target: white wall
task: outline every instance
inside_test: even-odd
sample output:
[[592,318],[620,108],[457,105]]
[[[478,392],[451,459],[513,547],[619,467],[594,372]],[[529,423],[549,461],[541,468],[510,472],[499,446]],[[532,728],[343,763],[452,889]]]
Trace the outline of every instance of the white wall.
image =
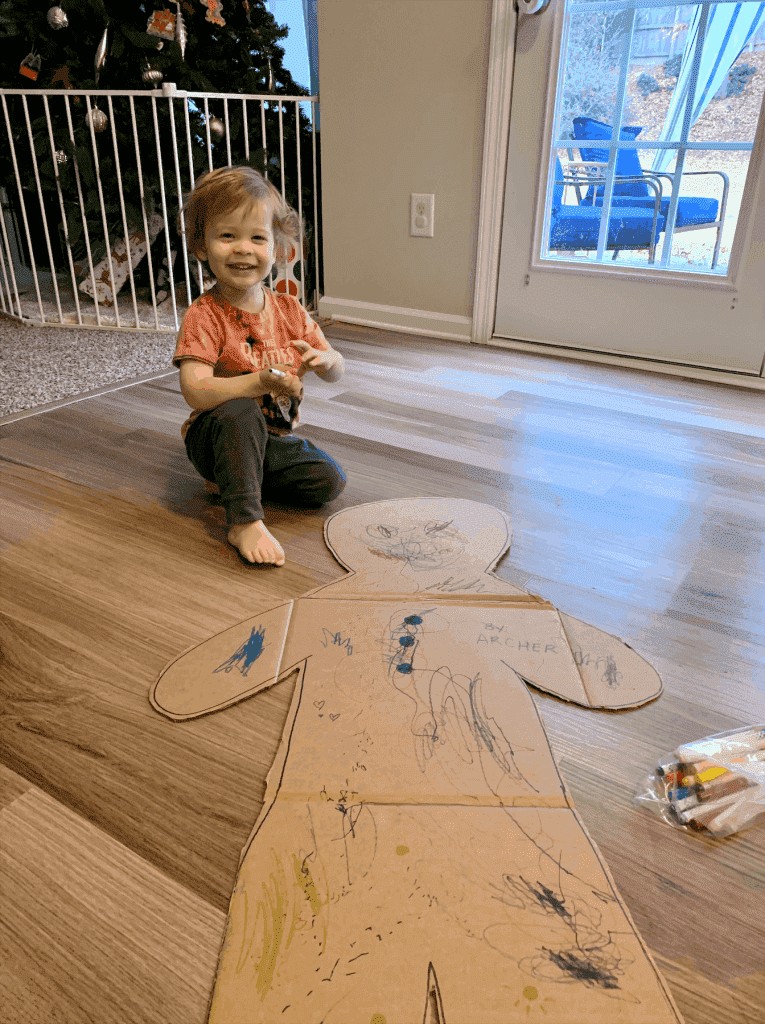
[[[372,323],[396,325],[443,335],[469,337],[474,278],[491,8],[491,0],[318,0],[324,243],[323,314]],[[435,237],[409,237],[409,197],[412,192],[435,193]]]

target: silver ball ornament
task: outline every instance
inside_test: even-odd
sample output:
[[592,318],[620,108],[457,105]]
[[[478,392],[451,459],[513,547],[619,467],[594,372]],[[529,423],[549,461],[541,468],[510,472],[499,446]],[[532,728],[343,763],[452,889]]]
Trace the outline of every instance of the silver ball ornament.
[[97,107],[93,107],[93,108],[86,117],[87,124],[88,122],[95,132],[101,132],[105,130],[108,124],[108,118],[106,114]]
[[54,152],[54,158],[57,164],[63,166],[68,162],[68,155],[64,151],[59,149]]
[[49,25],[54,29],[59,30],[68,27],[68,17],[65,11],[59,6],[54,6],[49,9],[47,13],[47,20]]
[[211,136],[217,139],[223,138],[225,131],[225,124],[219,117],[211,117],[209,121],[209,128]]
[[163,78],[163,71],[149,67],[148,66],[142,75],[142,81],[146,84],[156,85],[162,82]]

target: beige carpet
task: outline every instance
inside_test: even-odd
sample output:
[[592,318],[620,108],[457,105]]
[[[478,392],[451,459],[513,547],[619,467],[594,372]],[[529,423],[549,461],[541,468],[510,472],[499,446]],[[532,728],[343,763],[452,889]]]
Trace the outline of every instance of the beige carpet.
[[35,408],[54,401],[80,395],[98,388],[130,380],[143,375],[171,370],[171,359],[175,343],[175,334],[149,331],[105,330],[69,327],[50,327],[16,321],[0,313],[0,416]]

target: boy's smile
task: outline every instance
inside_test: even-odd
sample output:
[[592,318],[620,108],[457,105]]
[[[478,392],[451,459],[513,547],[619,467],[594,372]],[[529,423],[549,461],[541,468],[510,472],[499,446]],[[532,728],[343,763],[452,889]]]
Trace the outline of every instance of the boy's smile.
[[208,220],[205,228],[204,247],[196,253],[199,259],[206,260],[221,292],[231,303],[241,308],[260,311],[263,300],[261,282],[269,275],[274,263],[273,213],[269,203],[255,200]]

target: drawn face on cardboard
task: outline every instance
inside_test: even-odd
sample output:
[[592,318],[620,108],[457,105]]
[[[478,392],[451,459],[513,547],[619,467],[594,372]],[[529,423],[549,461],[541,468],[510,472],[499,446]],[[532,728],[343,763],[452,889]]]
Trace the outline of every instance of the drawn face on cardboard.
[[460,559],[465,549],[467,539],[454,526],[450,520],[432,520],[424,524],[402,525],[380,523],[367,527],[368,545],[370,553],[405,563],[415,572],[447,566]]
[[372,503],[344,510],[331,517],[325,525],[326,541],[341,564],[364,575],[377,577],[383,587],[389,575],[400,585],[401,576],[427,577],[443,575],[445,569],[456,571],[475,570],[478,564],[484,572],[494,565],[510,544],[510,528],[507,518],[494,507],[464,499],[428,498],[413,498]]

